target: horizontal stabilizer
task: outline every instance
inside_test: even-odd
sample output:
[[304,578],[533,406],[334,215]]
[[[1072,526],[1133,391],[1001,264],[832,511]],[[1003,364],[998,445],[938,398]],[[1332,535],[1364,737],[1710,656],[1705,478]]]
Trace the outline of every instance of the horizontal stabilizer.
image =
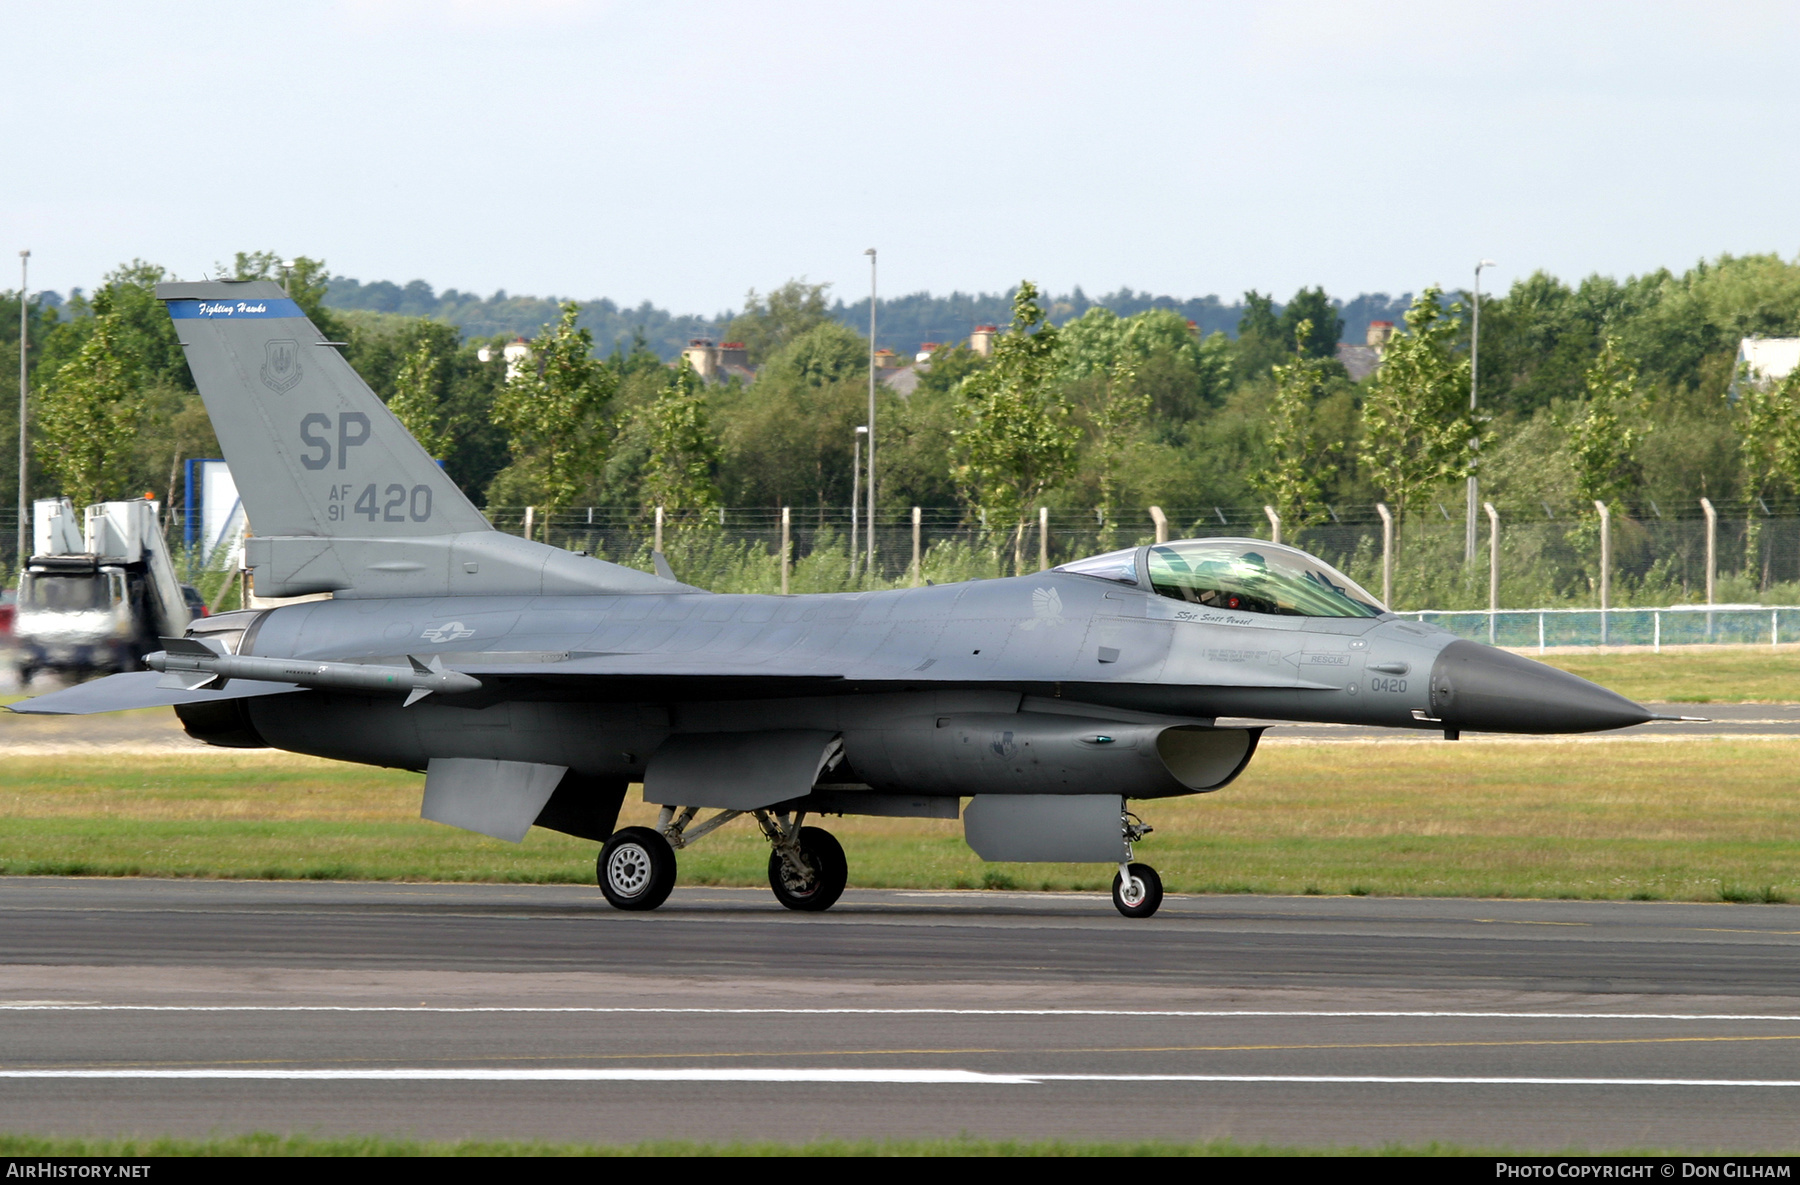
[[189,690],[161,687],[162,674],[155,671],[138,671],[118,674],[10,705],[8,710],[22,714],[80,715],[143,708],[205,703],[300,691],[300,687],[291,683],[234,681],[227,690]]

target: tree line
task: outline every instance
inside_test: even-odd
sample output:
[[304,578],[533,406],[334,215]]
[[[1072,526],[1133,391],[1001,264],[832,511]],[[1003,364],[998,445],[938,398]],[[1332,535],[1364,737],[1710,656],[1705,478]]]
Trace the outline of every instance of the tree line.
[[[1422,506],[1449,499],[1472,470],[1498,506],[1586,508],[1605,500],[1627,521],[1645,505],[1684,506],[1702,496],[1792,512],[1800,486],[1800,381],[1749,383],[1734,368],[1740,338],[1800,335],[1800,265],[1772,256],[1722,257],[1683,271],[1569,284],[1540,272],[1481,302],[1479,410],[1469,412],[1469,297],[1431,287],[1414,298],[1374,374],[1354,382],[1335,356],[1344,314],[1319,288],[1303,289],[1284,303],[1246,293],[1234,334],[1196,331],[1178,309],[1154,306],[1125,315],[1099,304],[1057,322],[1049,300],[1027,281],[1014,290],[1005,329],[988,357],[969,350],[966,337],[939,347],[909,395],[878,389],[879,505],[954,510],[985,527],[1008,568],[1023,566],[1026,525],[1040,506],[1093,513],[1106,542],[1135,543],[1145,507],[1276,506],[1293,537],[1343,507],[1388,502],[1406,537]],[[748,344],[757,377],[711,384],[663,359],[642,334],[600,350],[577,305],[565,301],[531,338],[531,352],[510,380],[499,346],[513,335],[472,336],[439,318],[331,307],[324,261],[302,258],[285,274],[273,253],[240,253],[222,274],[281,280],[316,323],[479,506],[657,506],[698,515],[720,506],[781,507],[824,515],[850,505],[854,429],[866,419],[868,339],[841,321],[824,285],[791,280],[747,301],[721,335]],[[60,310],[30,304],[35,494],[96,500],[150,491],[179,497],[179,459],[219,454],[167,316],[152,295],[163,269],[133,261]],[[0,322],[16,351],[19,302],[14,292]],[[16,480],[8,450],[0,449],[0,483]]]

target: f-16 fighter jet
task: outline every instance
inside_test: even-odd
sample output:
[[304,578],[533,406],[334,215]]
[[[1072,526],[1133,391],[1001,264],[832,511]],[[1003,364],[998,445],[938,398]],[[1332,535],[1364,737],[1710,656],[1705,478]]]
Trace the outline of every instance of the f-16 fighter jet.
[[[1128,918],[1153,915],[1163,896],[1158,874],[1133,856],[1149,829],[1134,812],[1161,798],[1214,791],[1236,779],[1254,755],[1262,728],[1219,726],[1221,717],[1355,723],[1444,732],[1568,733],[1620,728],[1653,718],[1642,706],[1559,670],[1396,617],[1346,576],[1305,552],[1255,539],[1190,540],[1122,550],[1033,575],[899,590],[823,595],[725,595],[495,531],[276,284],[258,281],[159,285],[255,531],[245,549],[259,595],[331,594],[327,599],[203,618],[146,660],[148,667],[17,704],[14,711],[76,714],[169,704],[192,736],[220,747],[266,747],[424,773],[423,817],[515,842],[534,824],[598,842],[598,887],[621,910],[655,909],[677,881],[677,851],[744,814],[770,842],[769,884],[782,905],[807,912],[830,908],[847,884],[841,845],[806,819],[836,814],[962,819],[967,842],[985,860],[1116,864],[1112,900]],[[632,783],[662,812],[657,827],[614,828]]]

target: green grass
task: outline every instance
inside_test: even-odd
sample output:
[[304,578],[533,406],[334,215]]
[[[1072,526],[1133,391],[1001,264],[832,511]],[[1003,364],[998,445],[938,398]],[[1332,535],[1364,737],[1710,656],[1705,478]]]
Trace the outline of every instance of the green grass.
[[687,1157],[712,1156],[917,1157],[921,1156],[1044,1157],[1432,1156],[1517,1155],[1502,1150],[1435,1143],[1420,1145],[1391,1144],[1373,1148],[1312,1148],[1242,1143],[1234,1140],[1184,1141],[987,1140],[974,1138],[857,1140],[824,1137],[798,1143],[770,1141],[738,1142],[657,1141],[611,1145],[501,1140],[420,1141],[386,1136],[324,1136],[253,1133],[195,1139],[134,1136],[104,1138],[0,1134],[0,1156],[18,1157],[325,1156],[339,1157],[498,1156],[642,1156]]
[[[1795,793],[1795,741],[1703,740],[1684,742],[1485,742],[1268,746],[1236,784],[1218,793],[1139,805],[1157,831],[1137,849],[1173,892],[1449,896],[1771,902],[1800,900],[1800,794]],[[420,776],[279,754],[213,756],[10,758],[0,795],[0,873],[23,874],[591,883],[596,844],[537,829],[519,846],[419,820]],[[1098,865],[984,864],[965,846],[956,820],[826,819],[850,854],[852,887],[1106,890],[1112,872]],[[769,851],[754,829],[740,821],[680,853],[682,884],[764,886]],[[651,823],[656,810],[632,797],[620,823]]]
[[1800,702],[1800,647],[1776,649],[1765,647],[1712,648],[1614,654],[1594,653],[1543,656],[1542,661],[1598,683],[1639,702]]

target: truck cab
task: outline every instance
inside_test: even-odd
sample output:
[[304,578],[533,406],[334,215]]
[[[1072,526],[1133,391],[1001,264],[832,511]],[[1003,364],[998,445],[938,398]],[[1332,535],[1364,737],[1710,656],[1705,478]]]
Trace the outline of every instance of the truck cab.
[[85,531],[74,530],[75,511],[67,499],[45,499],[35,505],[35,550],[20,578],[13,627],[16,663],[21,684],[28,683],[38,671],[53,670],[77,676],[138,669],[141,657],[159,648],[158,638],[182,636],[191,616],[159,532],[155,503],[144,500],[96,504],[85,511]]

